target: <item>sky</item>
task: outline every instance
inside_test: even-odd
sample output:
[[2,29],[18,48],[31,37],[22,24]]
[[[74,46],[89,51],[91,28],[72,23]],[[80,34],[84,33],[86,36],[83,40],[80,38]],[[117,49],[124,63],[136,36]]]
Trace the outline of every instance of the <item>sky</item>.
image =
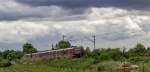
[[150,46],[150,12],[150,0],[0,0],[0,50],[5,50],[9,49],[18,50],[22,50],[22,45],[27,42],[31,43],[39,50],[47,50],[51,49],[51,44],[55,44],[59,41],[62,40],[62,36],[65,35],[65,40],[71,41],[72,45],[81,45],[85,47],[89,46],[89,47],[93,48],[93,44],[91,40],[93,40],[93,35],[97,36],[96,37],[96,48],[120,47],[120,48],[124,47],[131,48],[136,44],[138,43],[142,43],[147,46]]

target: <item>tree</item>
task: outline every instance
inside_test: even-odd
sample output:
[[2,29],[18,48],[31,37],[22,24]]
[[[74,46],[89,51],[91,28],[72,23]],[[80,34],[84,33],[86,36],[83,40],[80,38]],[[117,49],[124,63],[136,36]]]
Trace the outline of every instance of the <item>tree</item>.
[[3,54],[0,50],[0,60],[2,58],[2,54]]
[[144,45],[140,43],[138,44],[134,47],[134,48],[129,50],[130,55],[138,56],[142,56],[145,55],[146,49]]
[[3,52],[2,55],[4,59],[7,59],[7,55],[13,51],[7,50]]
[[8,53],[6,58],[10,61],[18,59],[17,58],[17,54],[15,52],[12,52]]
[[33,44],[27,43],[23,45],[23,53],[28,54],[34,53],[37,52],[37,49],[33,47],[35,46],[31,45]]
[[58,47],[58,43],[57,45],[56,43],[55,48],[52,49],[55,49],[60,48]]
[[19,51],[16,51],[17,57],[17,59],[21,59],[23,56],[23,52]]
[[84,52],[84,56],[86,57],[90,57],[92,53],[91,52],[89,47],[87,47]]
[[16,57],[20,54],[17,54],[17,52],[13,50],[7,50],[5,51],[4,51],[2,55],[3,55],[3,58],[9,60],[9,61],[19,59]]
[[66,41],[62,40],[57,43],[59,44],[55,44],[58,46],[56,47],[62,49],[71,47],[71,45],[69,41]]
[[111,49],[110,53],[111,51],[111,58],[114,60],[121,60],[123,58],[124,60],[124,56],[123,56],[121,51],[120,48],[113,48],[115,49]]

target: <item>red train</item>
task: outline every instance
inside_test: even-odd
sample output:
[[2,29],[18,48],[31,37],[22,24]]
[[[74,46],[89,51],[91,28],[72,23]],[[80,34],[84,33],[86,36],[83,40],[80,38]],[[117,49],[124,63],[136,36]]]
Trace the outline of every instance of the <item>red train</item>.
[[37,59],[43,59],[56,58],[69,57],[81,57],[83,54],[83,48],[76,47],[72,47],[70,48],[61,49],[53,50],[43,51],[35,53],[30,54],[26,54],[25,53],[24,58]]

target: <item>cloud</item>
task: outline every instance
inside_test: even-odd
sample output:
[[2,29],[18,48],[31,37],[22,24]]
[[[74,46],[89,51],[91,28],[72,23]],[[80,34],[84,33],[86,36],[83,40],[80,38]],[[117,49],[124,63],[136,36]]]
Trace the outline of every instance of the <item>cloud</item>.
[[[96,35],[97,43],[98,47],[105,47],[109,45],[114,47],[116,46],[120,46],[126,44],[127,46],[132,45],[128,43],[136,43],[138,39],[139,40],[143,40],[143,42],[148,43],[148,39],[150,34],[150,28],[149,30],[150,22],[150,15],[149,11],[147,11],[148,6],[147,5],[148,1],[143,2],[138,0],[134,1],[135,0],[129,1],[125,1],[121,2],[120,0],[114,0],[111,4],[111,1],[107,0],[102,0],[103,3],[101,7],[100,4],[89,0],[78,1],[80,2],[79,4],[77,0],[72,1],[66,0],[67,1],[64,0],[64,3],[59,0],[37,0],[33,2],[33,0],[20,0],[16,2],[13,0],[5,0],[0,3],[0,36],[0,46],[4,47],[2,46],[8,47],[7,44],[11,45],[13,44],[18,46],[18,43],[23,43],[28,41],[33,43],[33,44],[39,48],[43,49],[48,49],[50,46],[50,44],[55,43],[60,40],[62,35],[67,35],[66,39],[71,40],[75,40],[78,42],[74,42],[73,41],[74,45],[81,43],[80,42],[86,46],[92,46],[90,42],[86,37],[91,38],[92,35]],[[142,7],[147,9],[142,11]],[[136,10],[137,7],[141,8]],[[70,2],[66,4],[63,4],[67,2]],[[137,4],[133,4],[133,2],[135,3]],[[129,4],[128,6],[125,4]],[[16,46],[12,46],[10,47],[14,47]],[[39,2],[42,1],[44,2]],[[89,2],[91,3],[86,3]],[[127,3],[130,2],[132,3]],[[130,10],[128,9],[131,8]],[[2,45],[5,44],[7,45]]]
[[[133,10],[129,10],[118,8],[112,7],[102,8],[98,8],[92,7],[85,10],[83,14],[75,15],[70,16],[68,14],[66,14],[70,12],[69,10],[67,11],[58,7],[52,7],[54,11],[55,9],[58,11],[58,15],[62,15],[60,14],[65,13],[64,18],[66,19],[62,20],[56,20],[61,17],[46,17],[47,19],[40,18],[26,19],[22,20],[1,22],[0,25],[1,33],[0,38],[0,42],[7,43],[13,43],[29,41],[36,43],[37,43],[37,45],[42,42],[46,44],[43,45],[47,46],[49,45],[49,41],[50,39],[51,43],[61,40],[61,35],[67,35],[69,38],[70,34],[73,38],[80,40],[85,40],[84,36],[88,36],[89,37],[93,34],[95,34],[99,40],[105,41],[103,42],[105,43],[121,41],[124,41],[132,39],[141,38],[150,33],[149,25],[149,21],[150,17],[148,12],[147,11]],[[75,16],[80,19],[74,19]],[[55,15],[55,11],[54,13],[50,13]],[[68,19],[68,16],[70,17],[69,18],[71,19]],[[57,9],[61,9],[59,10],[57,10]],[[116,46],[115,43],[114,46]],[[48,38],[51,37],[53,38]],[[38,37],[38,41],[37,39]]]
[[67,8],[81,8],[96,7],[118,7],[130,9],[148,9],[146,8],[150,9],[149,8],[150,1],[148,0],[16,0],[17,2],[32,6],[49,6],[53,5],[60,6]]
[[[68,11],[70,10],[64,10],[63,8],[56,6],[44,6],[36,7],[32,7],[25,5],[17,3],[13,0],[8,0],[0,2],[0,21],[13,21],[17,20],[30,19],[37,19],[35,20],[40,19],[45,19],[49,18],[47,19],[51,18],[53,20],[54,17],[56,21],[56,17],[58,20],[62,20],[64,17],[65,16],[70,14],[71,12],[71,15],[74,11],[78,11],[77,10],[71,11],[72,10]],[[76,17],[77,16],[73,17],[76,18]]]
[[148,21],[149,19],[149,18],[148,14],[144,15],[140,12],[142,11],[131,11],[123,9],[116,8],[110,7],[108,8],[91,8],[87,9],[83,15],[82,15],[84,19],[72,21],[68,20],[62,21],[47,21],[43,23],[49,24],[49,26],[57,30],[62,34],[60,35],[67,34],[78,34],[87,35],[94,34],[98,35],[98,37],[103,39],[107,41],[122,40],[129,39],[133,37],[137,37],[149,32],[147,29],[148,32],[147,32],[144,30],[146,25],[149,23],[145,21]]
[[0,21],[12,21],[26,19],[34,19],[38,20],[45,19],[58,21],[67,20],[77,20],[84,19],[83,13],[89,8],[95,7],[98,8],[104,8],[110,7],[128,9],[135,10],[133,9],[142,10],[149,10],[149,4],[150,2],[147,0],[142,1],[140,0],[131,0],[133,1],[125,0],[126,1],[118,0],[113,0],[115,1],[109,0],[93,0],[95,1],[87,0],[82,0],[84,1],[78,0],[44,0],[10,0],[0,1]]
[[0,42],[3,43],[12,43],[21,42],[25,42],[31,39],[35,39],[33,38],[36,37],[41,36],[41,37],[48,34],[50,31],[49,31],[50,29],[45,25],[41,24],[37,24],[30,22],[18,21],[13,22],[9,23],[11,22],[1,22],[0,25],[0,34],[1,32],[0,37]]

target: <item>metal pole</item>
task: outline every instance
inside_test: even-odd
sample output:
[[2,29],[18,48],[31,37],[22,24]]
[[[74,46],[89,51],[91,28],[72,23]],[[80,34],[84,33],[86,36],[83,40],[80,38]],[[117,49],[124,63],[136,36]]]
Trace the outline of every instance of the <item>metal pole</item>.
[[54,47],[52,43],[52,50],[54,50]]
[[96,44],[96,36],[94,34],[93,38],[94,38],[93,44],[94,42],[94,51],[96,47],[96,46],[95,42]]
[[65,35],[63,35],[63,42],[65,39]]

